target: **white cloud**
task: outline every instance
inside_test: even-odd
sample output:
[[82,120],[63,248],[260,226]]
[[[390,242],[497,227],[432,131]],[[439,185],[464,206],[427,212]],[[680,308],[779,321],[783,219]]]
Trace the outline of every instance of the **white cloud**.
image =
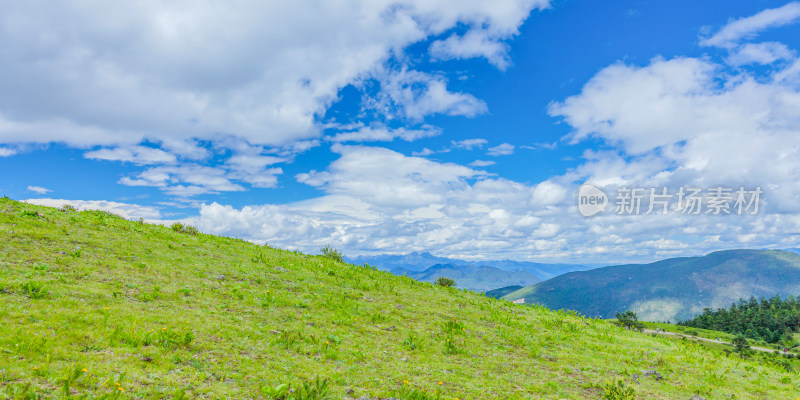
[[85,158],[102,160],[131,162],[140,165],[149,164],[169,164],[174,163],[178,160],[174,155],[159,149],[142,146],[132,146],[128,147],[117,147],[112,149],[104,148],[84,153]]
[[765,42],[761,43],[749,43],[737,48],[731,53],[727,59],[728,63],[735,66],[751,64],[770,64],[776,61],[783,60],[789,60],[794,58],[794,54],[785,44],[777,42]]
[[386,117],[401,116],[416,121],[420,121],[428,115],[439,114],[454,116],[474,117],[488,111],[486,104],[470,94],[450,92],[447,88],[447,80],[443,77],[404,68],[398,71],[386,70],[377,75],[381,83],[381,90],[378,96],[367,103],[367,107],[378,111]]
[[567,189],[559,184],[551,181],[544,181],[536,186],[533,192],[533,199],[532,203],[538,205],[557,205],[563,202],[567,195]]
[[544,223],[537,213],[551,213],[533,202],[534,188],[507,180],[491,178],[483,172],[450,163],[439,163],[417,157],[409,157],[383,148],[337,145],[334,149],[342,155],[326,170],[297,175],[298,180],[323,190],[327,195],[319,198],[283,205],[248,206],[239,209],[214,203],[201,206],[199,217],[188,221],[207,232],[245,237],[283,247],[316,251],[321,245],[330,244],[351,252],[404,252],[416,250],[435,249],[442,254],[468,256],[492,254],[498,256],[530,258],[532,249],[560,248],[559,240],[552,238],[564,230],[559,223]]
[[[327,171],[304,173],[297,176],[298,181],[322,189],[329,194],[338,195],[356,196],[360,199],[369,203],[395,207],[421,206],[441,201],[440,192],[454,185],[463,185],[465,179],[481,176],[485,173],[454,164],[440,164],[420,157],[408,157],[384,148],[334,145],[333,150],[341,154],[341,158],[332,163]],[[432,190],[432,186],[440,186],[440,190]]]
[[506,20],[501,24],[486,24],[479,17],[472,20],[471,29],[462,35],[453,34],[444,40],[438,40],[432,43],[429,50],[434,59],[444,59],[483,57],[499,69],[504,70],[510,65],[509,49],[504,41],[518,34],[518,28],[524,20],[525,10],[530,10],[531,7],[546,8],[549,2],[540,1],[536,2],[526,1],[522,2],[496,3],[497,8],[493,12],[496,18]]
[[410,142],[418,139],[436,136],[441,133],[441,129],[428,125],[424,125],[419,129],[413,129],[399,128],[393,129],[380,125],[375,126],[369,126],[361,127],[357,130],[345,132],[340,132],[328,139],[333,142],[363,142],[386,141],[391,141],[397,138]]
[[17,151],[13,149],[5,147],[0,147],[0,157],[8,157],[17,154]]
[[490,166],[496,164],[496,162],[492,161],[478,160],[476,160],[472,162],[468,165],[475,167],[483,167]]
[[497,156],[510,155],[514,153],[515,146],[508,143],[505,143],[489,148],[486,154],[492,156]]
[[783,6],[777,8],[764,10],[752,16],[738,19],[730,22],[713,35],[700,40],[701,46],[730,47],[734,47],[742,38],[752,38],[758,33],[766,29],[785,25],[793,23],[800,18],[800,3],[796,2],[790,2]]
[[462,36],[454,34],[449,37],[445,40],[439,40],[432,43],[429,50],[434,59],[447,60],[457,58],[463,58],[484,57],[492,64],[504,71],[510,64],[510,59],[508,54],[509,48],[507,44],[492,38],[484,32],[473,30]]
[[[233,182],[224,169],[203,166],[195,164],[186,164],[178,166],[162,166],[149,168],[138,174],[135,178],[123,177],[118,183],[129,186],[148,186],[157,187],[170,194],[178,196],[192,196],[200,194],[230,191],[241,191],[246,189],[242,186]],[[266,172],[268,180],[270,172],[280,174],[279,170]]]
[[521,148],[531,150],[554,150],[557,146],[557,142],[552,142],[554,143],[535,143],[531,145],[524,145],[520,146]]
[[[579,140],[591,136],[619,146],[624,153],[593,154],[578,172],[608,183],[611,176],[621,178],[618,182],[696,183],[705,186],[716,184],[775,186],[772,205],[785,210],[797,208],[789,198],[778,193],[800,193],[797,182],[799,177],[800,123],[796,116],[800,110],[800,93],[792,82],[758,79],[746,72],[731,76],[719,66],[705,60],[689,58],[677,58],[671,60],[655,59],[644,68],[615,64],[601,71],[585,85],[581,93],[551,106],[551,115],[563,117],[574,129],[573,140]],[[634,159],[625,161],[626,155]]]
[[[0,108],[0,143],[63,142],[73,146],[131,147],[146,141],[162,144],[170,152],[193,139],[212,140],[219,134],[236,136],[254,145],[282,146],[297,141],[318,138],[321,130],[315,120],[335,99],[340,88],[376,75],[388,85],[389,94],[410,119],[436,113],[472,116],[485,111],[485,105],[471,95],[446,91],[444,78],[403,70],[387,72],[386,61],[409,45],[446,32],[461,24],[486,33],[486,39],[497,44],[511,37],[533,9],[547,7],[548,0],[512,0],[464,3],[450,0],[356,1],[345,6],[331,2],[295,1],[290,5],[273,2],[228,4],[225,8],[209,0],[167,3],[125,4],[66,2],[54,4],[39,1],[13,2],[0,6],[1,47],[0,62],[4,67]],[[410,93],[407,85],[425,85],[421,92]]]
[[[604,68],[585,84],[580,93],[550,105],[549,114],[562,118],[573,130],[569,137],[573,143],[592,138],[608,146],[608,150],[584,152],[582,164],[559,177],[552,177],[534,188],[531,204],[549,211],[536,212],[541,225],[550,223],[560,225],[551,239],[555,244],[543,251],[554,256],[565,249],[557,244],[569,243],[567,257],[596,259],[649,259],[700,254],[724,248],[787,248],[800,241],[795,233],[800,227],[800,122],[800,63],[785,43],[769,42],[731,46],[727,62],[736,65],[791,60],[787,65],[775,64],[768,70],[733,70],[708,58],[677,57],[672,59],[655,58],[642,67],[617,63]],[[578,217],[572,193],[586,180],[598,185],[612,196],[611,209],[619,186],[638,187],[667,186],[674,192],[679,185],[706,188],[720,185],[735,188],[760,186],[764,191],[760,212],[757,216],[666,215],[620,216],[611,212],[587,219]],[[745,29],[741,26],[722,35],[731,43],[764,27],[777,25],[773,23],[751,24]]]
[[451,143],[454,148],[470,150],[483,148],[488,142],[487,140],[478,138],[472,139],[467,139],[459,141],[452,141]]
[[37,186],[27,186],[27,190],[35,192],[35,193],[42,194],[42,195],[53,191],[51,190],[43,187]]
[[159,208],[109,201],[75,200],[55,199],[45,198],[43,199],[29,199],[23,201],[32,204],[60,208],[66,205],[70,205],[81,211],[86,210],[97,210],[110,212],[128,219],[158,220],[162,217]]

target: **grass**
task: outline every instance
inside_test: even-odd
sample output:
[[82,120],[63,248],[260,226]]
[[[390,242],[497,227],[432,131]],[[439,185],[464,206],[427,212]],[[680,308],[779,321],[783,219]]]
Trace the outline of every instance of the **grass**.
[[[734,351],[733,346],[728,344],[708,342],[702,340],[692,339],[691,336],[715,340],[717,337],[722,342],[731,343],[735,335],[723,332],[696,328],[664,323],[644,322],[643,323],[647,329],[655,329],[657,326],[660,330],[690,336],[685,339],[681,337],[671,337],[675,340],[688,341],[712,350],[717,351],[720,356],[727,356]],[[769,343],[762,341],[749,340],[750,346],[756,346],[774,350],[771,352],[753,351],[746,357],[750,361],[761,364],[776,364],[781,365],[786,369],[793,372],[800,371],[800,358],[799,358],[782,353],[783,346],[779,344]],[[798,346],[789,350],[793,353],[798,353]]]
[[[626,331],[602,320],[587,319],[570,312],[554,312],[538,306],[519,306],[459,289],[435,286],[366,267],[342,263],[329,257],[286,251],[241,241],[125,220],[105,212],[60,210],[0,199],[0,380],[0,398],[85,398],[90,399],[165,398],[328,398],[477,399],[589,399],[629,395],[629,387],[638,399],[687,399],[696,393],[708,399],[791,399],[800,386],[800,377],[778,365],[743,360],[688,343]],[[646,369],[657,369],[665,379],[632,378]]]

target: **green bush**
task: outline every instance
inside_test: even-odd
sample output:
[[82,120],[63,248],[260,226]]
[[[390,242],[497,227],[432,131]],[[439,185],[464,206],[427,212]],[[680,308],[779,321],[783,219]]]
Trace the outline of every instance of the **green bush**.
[[339,251],[327,245],[321,249],[322,256],[332,259],[339,262],[343,262],[343,254]]
[[436,285],[444,287],[452,287],[456,286],[456,282],[453,279],[445,277],[439,277],[435,282]]
[[603,389],[603,400],[635,400],[635,390],[631,387],[627,386],[624,381],[620,380],[615,381],[617,382],[607,382]]
[[186,225],[179,223],[176,222],[171,225],[171,229],[179,233],[184,233],[192,235],[196,235],[198,232],[197,228],[194,227],[190,225]]
[[426,391],[411,387],[409,383],[404,383],[404,385],[399,389],[392,392],[392,398],[396,398],[406,400],[441,400],[442,398],[440,393],[436,392],[431,393]]
[[41,299],[47,296],[49,292],[42,282],[38,282],[32,281],[28,281],[28,282],[21,284],[21,289],[24,294],[31,299]]
[[296,385],[280,384],[274,387],[263,388],[267,398],[273,400],[323,400],[328,399],[328,393],[330,381],[327,379],[316,378],[312,381],[307,381]]

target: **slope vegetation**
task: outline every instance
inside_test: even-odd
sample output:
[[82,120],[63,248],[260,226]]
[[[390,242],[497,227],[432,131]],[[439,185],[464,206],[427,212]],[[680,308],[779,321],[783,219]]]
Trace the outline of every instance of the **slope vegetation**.
[[[688,399],[697,394],[709,399],[792,399],[800,378],[778,367],[719,357],[698,347],[622,330],[606,322],[536,307],[519,306],[462,290],[445,288],[325,258],[259,246],[239,240],[196,234],[190,230],[143,224],[100,212],[63,211],[0,199],[0,381],[0,398],[284,398],[288,384],[297,399],[381,398],[430,399],[600,399],[608,382],[618,380],[642,399]],[[664,379],[643,376],[641,370],[656,369]]]

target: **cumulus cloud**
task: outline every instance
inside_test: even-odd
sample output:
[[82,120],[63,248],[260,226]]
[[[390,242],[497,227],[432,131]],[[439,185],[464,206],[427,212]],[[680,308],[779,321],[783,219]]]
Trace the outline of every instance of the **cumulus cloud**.
[[479,138],[472,139],[467,139],[459,141],[452,141],[451,143],[454,148],[461,149],[470,150],[483,148],[488,142],[487,140]]
[[700,43],[702,46],[731,47],[736,45],[740,40],[755,37],[757,33],[770,28],[777,27],[793,23],[800,19],[800,3],[796,2],[791,2],[783,6],[772,9],[768,9],[751,16],[734,20],[728,23],[716,33],[708,37],[701,39]]
[[[199,169],[211,159],[210,145],[245,143],[289,162],[294,155],[320,145],[325,125],[319,121],[346,85],[365,86],[363,107],[376,110],[380,120],[400,119],[406,126],[397,128],[375,125],[339,132],[328,138],[335,142],[414,140],[439,134],[441,129],[422,123],[431,114],[472,117],[488,112],[486,104],[471,94],[449,90],[447,75],[414,71],[414,62],[403,55],[407,46],[446,35],[460,27],[461,36],[444,40],[433,59],[485,57],[502,69],[509,63],[505,42],[513,37],[532,10],[546,8],[550,0],[508,0],[466,3],[449,0],[358,0],[345,6],[334,2],[296,1],[291,4],[243,1],[222,6],[209,0],[137,4],[84,3],[70,0],[54,4],[38,0],[0,4],[0,62],[5,68],[0,80],[0,143],[0,158],[16,154],[15,145],[55,143],[86,149],[85,158],[152,166],[136,176],[123,177],[122,184],[160,187],[167,194],[187,196],[257,187],[275,187],[282,171],[271,159],[243,154],[213,171]],[[210,177],[211,183],[198,182],[194,176]]]
[[418,129],[409,129],[402,127],[393,129],[380,125],[375,126],[366,126],[352,131],[340,132],[328,139],[333,142],[362,142],[391,141],[397,138],[410,142],[419,139],[435,136],[441,133],[441,129],[428,125],[424,125]]
[[[218,133],[234,135],[256,145],[282,145],[319,136],[320,130],[315,120],[335,99],[340,88],[384,69],[384,61],[407,46],[464,24],[489,32],[488,40],[498,43],[511,37],[532,10],[548,6],[548,0],[508,0],[497,3],[437,1],[358,1],[343,8],[340,4],[299,1],[289,5],[272,2],[230,4],[224,7],[206,1],[136,4],[79,3],[71,0],[54,4],[40,1],[14,2],[0,6],[2,35],[0,61],[6,70],[0,81],[0,143],[62,142],[75,146],[134,146],[147,139],[152,143],[179,142],[192,139],[213,139]],[[414,119],[433,113],[472,115],[485,111],[485,105],[470,95],[448,92],[442,78],[409,71],[397,71],[382,77],[392,98],[404,105],[405,114]],[[427,89],[409,95],[403,85],[424,83]]]
[[496,164],[496,162],[492,161],[480,160],[476,160],[472,162],[468,165],[475,167],[483,167],[490,166]]
[[508,143],[504,143],[497,146],[492,147],[487,150],[487,155],[494,156],[498,156],[509,155],[513,154],[515,147],[514,145]]
[[27,186],[27,190],[37,193],[42,195],[48,193],[53,191],[51,190],[43,187],[37,186]]
[[748,43],[734,50],[727,59],[728,63],[735,66],[751,64],[771,64],[780,60],[790,60],[794,58],[794,54],[785,44],[777,42],[765,42],[761,43]]
[[492,38],[484,32],[480,31],[471,31],[462,36],[452,35],[445,40],[439,40],[432,43],[429,50],[434,59],[438,59],[445,60],[457,58],[462,58],[485,57],[488,61],[499,69],[504,70],[509,66],[510,62],[508,53],[509,49],[508,45]]
[[602,181],[609,175],[619,177],[621,182],[634,180],[667,183],[683,183],[775,186],[772,205],[779,210],[795,209],[793,202],[779,193],[800,193],[797,183],[800,164],[797,157],[800,146],[800,121],[796,117],[800,109],[800,93],[794,83],[772,79],[763,80],[746,72],[731,77],[719,66],[706,60],[690,58],[658,59],[643,67],[615,64],[601,71],[585,85],[581,93],[551,106],[550,114],[561,117],[574,128],[573,139],[578,140],[591,136],[616,145],[634,159],[625,161],[622,155],[613,153],[593,154],[580,172]]
[[208,193],[215,193],[229,191],[242,191],[246,188],[233,182],[224,169],[211,167],[207,167],[195,164],[186,164],[178,166],[162,166],[149,168],[133,177],[123,177],[118,183],[129,186],[148,186],[157,187],[170,194],[178,196],[191,196]]
[[497,18],[503,18],[506,22],[502,24],[486,24],[478,18],[472,20],[472,29],[460,35],[455,33],[443,40],[434,41],[430,46],[429,51],[433,58],[446,60],[450,59],[482,57],[498,68],[504,70],[510,65],[509,48],[504,41],[519,33],[518,28],[524,20],[528,10],[533,6],[544,8],[548,7],[548,2],[524,2],[497,4],[497,9],[493,11]]
[[452,116],[474,117],[488,111],[487,105],[481,100],[467,93],[458,93],[450,92],[447,88],[447,80],[443,77],[404,68],[400,71],[388,70],[377,75],[380,81],[381,91],[375,98],[368,101],[367,106],[378,111],[385,116],[399,116],[415,121],[420,121],[428,115],[441,114]]
[[530,257],[531,249],[550,249],[564,245],[549,241],[563,229],[559,223],[545,222],[536,214],[552,212],[533,204],[534,188],[501,178],[494,178],[481,171],[450,163],[440,163],[417,157],[410,157],[384,148],[336,145],[335,149],[341,156],[324,171],[314,171],[296,176],[299,181],[320,189],[326,194],[319,198],[282,205],[247,206],[240,209],[214,203],[202,205],[199,216],[189,221],[205,231],[245,237],[283,247],[314,250],[325,244],[331,244],[352,252],[401,252],[430,249],[453,255],[502,254],[511,250],[518,256]]
[[[794,248],[800,238],[785,235],[800,228],[800,215],[765,213],[749,217],[702,215],[686,215],[678,213],[631,216],[608,213],[585,219],[577,211],[575,176],[559,176],[531,186],[492,176],[463,166],[406,156],[387,149],[357,146],[337,146],[340,157],[327,170],[297,175],[298,180],[322,190],[326,195],[318,198],[286,204],[251,205],[239,208],[213,203],[200,205],[200,215],[187,220],[206,232],[242,237],[285,248],[313,251],[328,243],[350,254],[401,253],[426,250],[449,256],[466,257],[581,261],[590,263],[636,261],[702,253],[723,248],[746,247]],[[689,243],[682,239],[688,236],[698,238]],[[612,187],[603,187],[611,194]]]
[[85,158],[101,160],[130,162],[141,165],[148,164],[175,163],[177,159],[174,155],[159,149],[142,146],[131,146],[128,147],[104,148],[84,153]]
[[157,220],[163,217],[158,208],[118,202],[108,201],[74,200],[42,198],[40,199],[29,199],[23,201],[32,204],[60,208],[66,205],[70,205],[81,211],[86,210],[97,210],[110,212],[128,219],[134,219]]
[[[762,206],[758,215],[743,217],[738,216],[686,215],[672,212],[667,215],[625,216],[606,214],[595,218],[575,220],[591,234],[576,253],[601,258],[620,252],[640,253],[641,249],[655,256],[693,255],[722,248],[788,248],[799,239],[794,233],[800,226],[800,160],[800,121],[796,117],[800,112],[800,69],[792,51],[782,43],[731,45],[728,63],[773,63],[778,60],[793,60],[785,65],[778,64],[763,70],[732,70],[710,58],[677,57],[670,59],[656,57],[643,67],[617,62],[600,71],[584,85],[580,93],[549,105],[549,113],[564,120],[573,130],[569,137],[574,143],[591,138],[605,143],[610,149],[599,151],[586,150],[583,163],[566,174],[538,185],[533,201],[547,197],[549,184],[572,188],[579,183],[589,181],[604,189],[613,203],[619,187],[667,187],[673,194],[681,186],[701,188],[726,187],[734,189],[759,187],[763,189]],[[734,21],[709,43],[728,44],[768,27],[795,20],[776,18],[774,13],[761,13],[758,18]],[[782,10],[789,13],[794,5]],[[536,196],[541,186],[543,196]]]

